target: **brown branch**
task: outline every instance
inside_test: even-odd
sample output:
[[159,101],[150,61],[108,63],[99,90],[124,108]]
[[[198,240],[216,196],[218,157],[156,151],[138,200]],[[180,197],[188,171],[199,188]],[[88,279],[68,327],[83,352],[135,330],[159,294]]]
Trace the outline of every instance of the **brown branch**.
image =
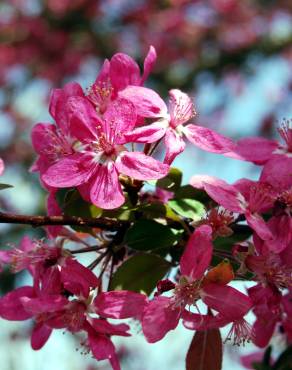
[[98,228],[109,231],[116,231],[125,226],[129,223],[127,221],[113,220],[105,218],[86,218],[74,216],[36,216],[24,215],[8,214],[0,212],[0,223],[15,224],[19,224],[30,225],[34,227],[49,226],[63,225],[72,226],[80,226]]

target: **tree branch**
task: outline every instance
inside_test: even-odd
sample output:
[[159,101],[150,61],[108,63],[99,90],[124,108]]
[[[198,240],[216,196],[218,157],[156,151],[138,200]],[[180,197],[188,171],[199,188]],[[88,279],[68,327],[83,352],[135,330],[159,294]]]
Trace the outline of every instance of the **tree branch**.
[[116,231],[125,226],[129,223],[127,221],[113,220],[105,218],[86,218],[74,216],[36,216],[24,215],[8,214],[0,212],[0,223],[15,224],[19,224],[30,225],[34,227],[49,226],[65,225],[70,226],[80,226],[98,228],[105,230],[112,231]]

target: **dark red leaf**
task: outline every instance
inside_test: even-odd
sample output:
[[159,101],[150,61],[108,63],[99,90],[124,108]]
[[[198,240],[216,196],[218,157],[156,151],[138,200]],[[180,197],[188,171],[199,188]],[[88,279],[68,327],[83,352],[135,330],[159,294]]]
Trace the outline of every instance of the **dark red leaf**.
[[214,329],[210,330],[202,331],[197,331],[194,336],[188,351],[186,358],[186,370],[221,370],[222,366],[222,358],[223,354],[222,343],[221,335],[219,329]]

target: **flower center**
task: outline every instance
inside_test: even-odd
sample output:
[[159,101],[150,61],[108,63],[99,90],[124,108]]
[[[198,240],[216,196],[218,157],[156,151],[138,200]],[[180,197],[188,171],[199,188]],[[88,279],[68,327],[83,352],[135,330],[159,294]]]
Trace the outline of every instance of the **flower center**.
[[47,133],[49,137],[47,141],[49,143],[48,144],[44,151],[44,154],[51,158],[52,161],[55,162],[60,158],[64,156],[72,154],[73,152],[72,146],[73,142],[71,138],[67,136],[66,136],[58,129],[56,129],[56,132],[48,131]]
[[111,99],[113,91],[113,89],[111,85],[109,78],[107,81],[100,82],[100,81],[93,84],[88,91],[87,97],[96,107],[97,112],[101,114],[102,114],[106,111],[108,104]]
[[292,152],[292,120],[290,120],[284,119],[281,125],[278,129],[278,131],[282,138],[285,142],[287,147],[287,151],[290,152]]
[[239,345],[241,344],[245,345],[245,342],[250,342],[253,338],[254,334],[251,327],[247,322],[245,319],[241,319],[234,322],[224,342],[224,343],[233,338],[233,345],[241,346]]
[[249,197],[250,209],[252,211],[257,211],[272,207],[274,201],[276,196],[275,191],[272,186],[268,184],[263,182],[259,182],[254,185],[251,186],[250,191]]
[[200,281],[197,280],[192,282],[188,282],[185,277],[182,277],[180,281],[176,286],[174,292],[174,306],[183,308],[187,305],[192,305],[200,298],[199,291]]

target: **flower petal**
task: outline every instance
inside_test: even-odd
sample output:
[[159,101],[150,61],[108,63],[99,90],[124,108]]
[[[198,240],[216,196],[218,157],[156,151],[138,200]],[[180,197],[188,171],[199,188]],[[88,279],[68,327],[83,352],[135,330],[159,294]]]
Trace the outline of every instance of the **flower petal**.
[[34,315],[45,313],[53,312],[61,310],[68,304],[68,299],[60,295],[45,295],[38,298],[34,298],[24,297],[20,298],[20,300],[25,310],[30,313]]
[[292,176],[291,172],[292,164],[292,158],[284,155],[273,155],[273,157],[268,161],[264,167],[260,177],[260,181],[267,182],[270,184],[280,192],[282,190],[286,190],[292,187]]
[[191,99],[188,95],[177,89],[173,89],[169,91],[170,98],[169,109],[169,110],[172,126],[175,126],[183,124],[191,119],[195,114],[194,107],[193,103]]
[[246,220],[248,224],[259,236],[262,240],[271,240],[273,239],[273,235],[268,226],[265,222],[261,215],[257,213],[251,213],[248,209],[245,213]]
[[130,101],[135,105],[136,111],[139,116],[151,118],[159,118],[167,116],[167,108],[164,102],[156,92],[148,88],[143,87],[139,86],[129,86],[118,95]]
[[149,49],[148,53],[144,61],[144,70],[140,83],[140,85],[143,85],[153,68],[157,58],[157,56],[155,48],[151,45]]
[[151,157],[144,154],[140,152],[122,152],[119,156],[116,161],[116,166],[119,172],[123,174],[131,177],[138,180],[148,180],[159,179],[167,175],[169,170],[169,166],[158,161]]
[[111,58],[110,63],[110,77],[111,83],[114,89],[118,91],[125,89],[128,85],[140,85],[140,70],[138,64],[129,56],[125,54],[121,53],[117,53]]
[[88,298],[90,288],[95,288],[99,285],[99,281],[94,273],[90,270],[81,264],[77,261],[71,258],[67,258],[61,269],[61,279],[63,283],[65,288],[72,293],[78,296],[83,296],[84,298]]
[[170,165],[176,157],[178,155],[182,152],[184,151],[186,145],[183,139],[180,135],[176,133],[176,131],[170,128],[166,131],[165,139],[164,140],[166,148],[166,154],[164,159],[164,163],[166,163]]
[[90,332],[88,335],[88,338],[89,346],[91,350],[94,357],[98,360],[102,360],[109,359],[111,363],[114,370],[120,370],[120,366],[117,357],[115,350],[115,348],[111,340],[105,336],[103,335],[97,335]]
[[28,286],[24,286],[16,289],[8,293],[4,296],[0,298],[0,316],[7,320],[15,321],[19,321],[26,320],[32,317],[33,315],[25,310],[21,301],[22,298],[25,297],[31,298],[35,295],[32,287]]
[[232,151],[234,147],[234,144],[232,140],[214,131],[207,128],[191,124],[184,127],[184,132],[189,141],[201,149],[211,152],[220,154]]
[[117,208],[123,204],[125,199],[120,184],[116,167],[112,162],[105,165],[100,166],[95,179],[91,184],[90,195],[91,202],[98,207],[105,209],[112,209]]
[[0,158],[0,177],[3,173],[5,168],[3,160]]
[[105,123],[105,134],[109,142],[114,142],[117,144],[122,144],[126,142],[123,136],[125,132],[131,131],[135,126],[137,117],[134,105],[129,101],[125,99],[119,98],[111,103],[106,111],[103,116]]
[[45,344],[48,340],[52,332],[52,329],[43,323],[41,322],[37,324],[36,325],[32,332],[31,341],[31,345],[32,349],[37,350],[41,349]]
[[138,127],[132,131],[127,133],[124,135],[128,143],[129,142],[148,143],[152,143],[157,141],[163,137],[166,131],[166,128],[168,124],[164,121],[158,121],[151,124],[143,126]]
[[191,185],[195,188],[203,190],[205,189],[205,183],[208,184],[215,185],[213,186],[222,185],[226,185],[226,183],[225,181],[215,177],[208,175],[195,175],[191,177],[190,181],[190,185]]
[[211,183],[204,182],[204,189],[210,197],[214,200],[220,205],[228,210],[233,212],[244,213],[246,205],[245,200],[241,194],[235,187],[226,183],[221,180],[215,185],[213,179]]
[[186,246],[183,254],[180,260],[180,268],[182,275],[187,276],[194,280],[196,279],[200,279],[206,270],[209,266],[212,256],[213,247],[212,244],[212,229],[209,225],[204,225],[197,228],[190,238]]
[[94,301],[94,305],[96,309],[96,313],[104,317],[114,318],[119,319],[129,318],[133,317],[136,318],[140,318],[147,301],[147,296],[143,294],[123,290],[121,291],[114,291],[102,293],[97,296]]
[[172,307],[170,304],[171,303],[170,298],[160,296],[155,298],[149,302],[145,309],[142,321],[142,326],[143,332],[146,338],[149,343],[153,343],[158,341],[162,339],[169,331],[175,329],[178,324],[180,316],[180,309]]
[[229,286],[220,285],[211,283],[204,287],[201,293],[201,297],[205,304],[209,307],[216,310],[225,317],[233,321],[240,319],[251,309],[253,304],[251,300],[248,296]]
[[99,117],[93,106],[86,98],[78,97],[70,97],[66,103],[66,107],[70,112],[70,131],[72,135],[82,142],[88,142],[97,141],[99,136],[104,132],[104,124],[103,120]]
[[91,176],[96,165],[91,162],[90,158],[83,154],[75,153],[75,154],[65,157],[56,163],[49,167],[47,171],[42,175],[42,179],[47,185],[52,186],[58,188],[68,187],[80,185],[88,181]]
[[131,334],[127,332],[130,328],[127,324],[112,324],[107,321],[103,319],[90,319],[90,323],[95,330],[99,333],[109,335],[130,336]]
[[51,115],[55,120],[57,125],[62,129],[63,133],[67,134],[69,130],[69,113],[66,108],[66,102],[69,97],[76,96],[84,97],[83,91],[80,85],[75,82],[66,84],[63,89],[54,89],[51,96],[49,110]]
[[274,151],[278,148],[278,144],[276,141],[263,138],[259,137],[249,137],[238,140],[235,147],[233,151],[229,153],[225,153],[225,155],[231,158],[248,161],[258,165],[262,165],[266,163],[271,157]]

